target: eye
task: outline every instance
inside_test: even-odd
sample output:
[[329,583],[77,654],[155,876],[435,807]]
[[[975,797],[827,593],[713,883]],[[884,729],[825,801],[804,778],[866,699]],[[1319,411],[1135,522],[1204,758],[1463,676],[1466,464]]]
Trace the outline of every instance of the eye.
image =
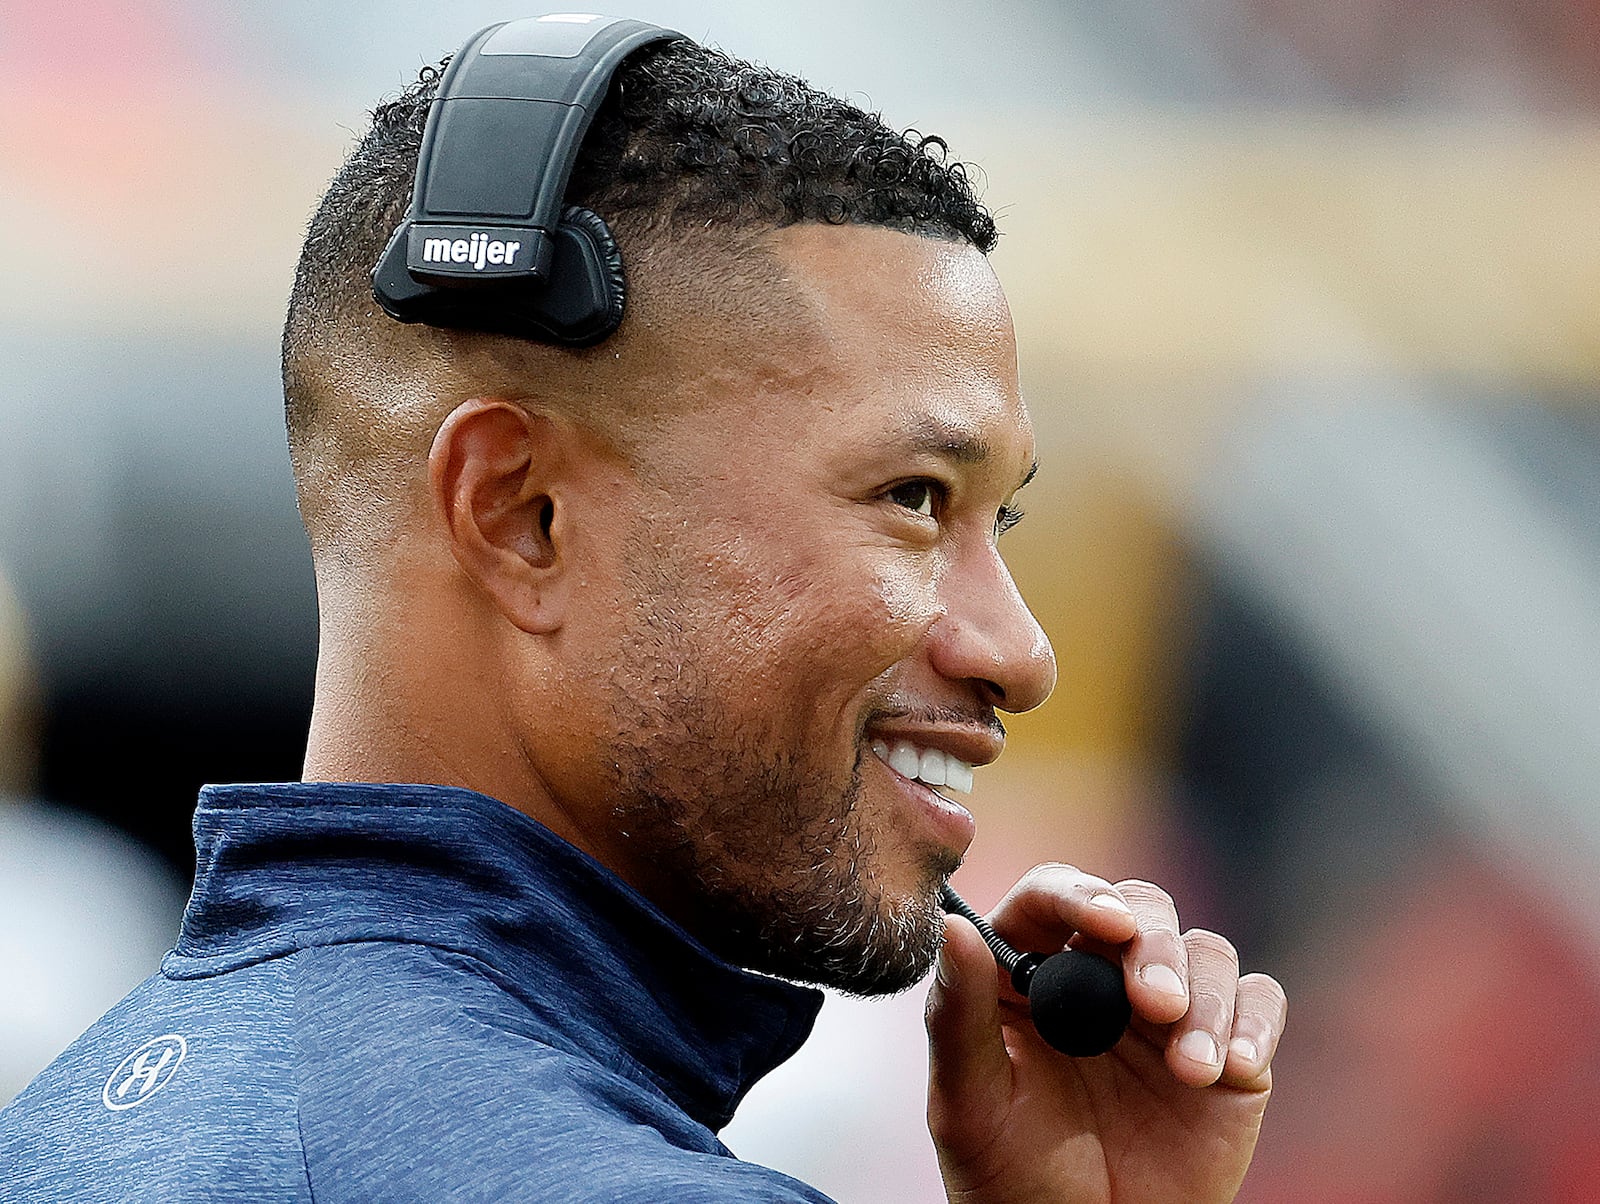
[[886,491],[886,497],[895,504],[913,512],[930,517],[934,517],[941,489],[937,483],[926,479],[915,479],[897,485]]

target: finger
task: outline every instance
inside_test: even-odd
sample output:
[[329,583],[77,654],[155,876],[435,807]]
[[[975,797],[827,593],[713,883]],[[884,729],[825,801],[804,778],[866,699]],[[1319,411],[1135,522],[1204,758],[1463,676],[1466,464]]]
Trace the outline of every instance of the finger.
[[963,918],[946,917],[944,943],[926,1005],[925,1020],[930,1046],[928,1117],[930,1131],[942,1148],[959,1144],[962,1137],[993,1131],[1002,1123],[1012,1094],[1011,1064],[1003,1039],[993,956],[975,928]]
[[1136,1014],[1156,1023],[1169,1024],[1181,1018],[1189,1007],[1188,983],[1190,979],[1187,950],[1180,936],[1176,908],[1170,896],[1158,886],[1142,880],[1129,880],[1117,884],[1118,892],[1128,903],[1135,916],[1137,934],[1122,956],[1130,1001]]
[[1239,979],[1234,1021],[1222,1079],[1230,1086],[1253,1088],[1270,1086],[1270,1066],[1286,1023],[1287,1002],[1284,990],[1276,980],[1264,974],[1249,974]]
[[988,917],[998,932],[1019,949],[1042,952],[1057,952],[1075,932],[1099,941],[1120,946],[1136,934],[1134,913],[1115,886],[1104,879],[1066,864],[1051,863],[1035,866],[1017,882]]
[[1167,1064],[1177,1079],[1194,1086],[1209,1086],[1220,1078],[1233,1032],[1239,977],[1238,956],[1230,941],[1211,931],[1194,929],[1182,935],[1189,966],[1189,1009],[1169,1034],[1166,1047]]

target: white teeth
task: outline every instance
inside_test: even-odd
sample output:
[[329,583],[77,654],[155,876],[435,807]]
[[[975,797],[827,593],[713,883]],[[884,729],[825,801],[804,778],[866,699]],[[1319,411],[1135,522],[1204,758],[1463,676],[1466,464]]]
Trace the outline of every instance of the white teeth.
[[882,740],[873,740],[871,744],[872,752],[898,773],[905,777],[919,780],[930,786],[944,787],[953,792],[965,794],[971,792],[973,783],[973,766],[939,749],[921,748],[905,740],[895,741],[892,745]]
[[973,767],[952,757],[947,759],[947,788],[955,792],[965,794],[971,793],[973,785],[974,776]]
[[894,745],[887,759],[890,767],[903,776],[910,778],[917,778],[920,767],[920,756],[916,748],[907,742],[901,741]]

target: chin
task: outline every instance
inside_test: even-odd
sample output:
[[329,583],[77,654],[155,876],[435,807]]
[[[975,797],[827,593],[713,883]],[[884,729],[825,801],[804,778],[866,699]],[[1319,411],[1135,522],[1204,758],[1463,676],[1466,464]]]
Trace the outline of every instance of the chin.
[[938,901],[939,888],[959,863],[959,857],[947,851],[925,865],[917,888],[902,894],[880,893],[856,867],[822,869],[804,893],[789,892],[774,910],[762,905],[759,916],[746,909],[738,921],[723,926],[717,945],[723,956],[756,971],[866,997],[891,995],[907,990],[924,979],[932,968],[943,939],[943,913]]

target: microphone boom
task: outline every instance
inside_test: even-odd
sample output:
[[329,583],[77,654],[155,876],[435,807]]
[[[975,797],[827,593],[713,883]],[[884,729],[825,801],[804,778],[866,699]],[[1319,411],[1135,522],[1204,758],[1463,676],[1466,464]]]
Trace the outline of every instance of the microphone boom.
[[1010,976],[1014,988],[1029,1000],[1030,1015],[1036,1030],[1049,1045],[1073,1057],[1092,1057],[1109,1051],[1124,1034],[1132,1014],[1120,968],[1102,956],[1070,948],[1050,955],[1017,952],[995,933],[994,928],[946,883],[941,891],[941,904],[945,912],[962,916],[976,927],[998,963]]

